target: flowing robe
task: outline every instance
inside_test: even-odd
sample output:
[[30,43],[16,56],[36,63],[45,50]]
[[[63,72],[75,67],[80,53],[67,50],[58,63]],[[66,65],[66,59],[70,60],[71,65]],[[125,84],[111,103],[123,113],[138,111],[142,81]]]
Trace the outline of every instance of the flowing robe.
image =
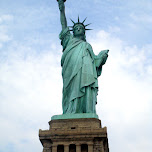
[[61,39],[61,43],[63,47],[63,53],[61,61],[62,70],[63,84],[63,93],[62,102],[63,114],[68,113],[96,113],[95,106],[97,102],[98,81],[97,77],[101,75],[102,67],[104,63],[105,57],[102,56],[106,53],[107,53],[107,50],[100,52],[98,56],[96,56],[93,52],[91,45],[85,41],[75,38],[70,32],[68,28],[64,29],[66,30],[61,31],[59,38]]

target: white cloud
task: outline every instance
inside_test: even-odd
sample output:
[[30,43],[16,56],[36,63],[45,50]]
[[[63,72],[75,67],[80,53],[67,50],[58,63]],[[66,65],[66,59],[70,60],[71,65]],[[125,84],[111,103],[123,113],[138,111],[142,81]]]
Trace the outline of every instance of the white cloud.
[[[37,54],[33,49],[26,46],[20,46],[20,44],[12,43],[14,45],[9,48],[13,50],[9,50],[7,55],[3,61],[0,66],[0,86],[1,84],[0,91],[0,111],[1,121],[4,124],[0,126],[0,130],[8,130],[8,132],[6,133],[1,132],[1,142],[3,146],[1,146],[1,150],[8,148],[7,144],[9,143],[15,146],[15,151],[35,151],[39,149],[35,147],[41,147],[38,137],[38,132],[39,128],[44,129],[48,128],[47,122],[50,120],[52,115],[62,113],[61,107],[62,85],[60,61],[60,56],[54,54],[54,44],[52,44],[52,49],[48,51],[44,51],[44,55],[43,53]],[[35,52],[36,53],[31,53],[31,51]],[[32,146],[26,146],[30,144]],[[33,147],[32,142],[35,146]],[[15,52],[13,51],[15,49]]]
[[[152,147],[149,144],[152,140],[147,133],[152,131],[146,127],[150,125],[151,119],[148,115],[152,115],[151,109],[152,105],[151,106],[152,97],[151,93],[152,87],[150,84],[152,83],[152,73],[151,75],[152,62],[151,58],[152,54],[150,50],[152,50],[152,45],[146,45],[140,48],[135,45],[133,46],[129,46],[124,42],[118,38],[111,35],[111,34],[104,31],[100,31],[95,35],[91,35],[89,38],[89,42],[91,43],[96,54],[101,50],[106,49],[110,50],[108,59],[106,64],[103,68],[103,72],[99,81],[99,91],[98,100],[97,111],[102,121],[103,126],[108,126],[108,131],[110,148],[114,151],[125,151],[123,152],[131,151],[135,151],[142,152],[145,148],[149,152]],[[143,137],[148,142],[143,142],[143,139],[139,137]],[[129,138],[135,138],[133,141]],[[148,148],[145,147],[148,146]],[[136,149],[133,148],[136,147]]]
[[[0,42],[3,43],[1,42],[6,42],[10,40],[10,38],[7,34],[3,33],[0,33]],[[1,43],[1,45],[2,45],[2,44]]]
[[[38,129],[48,129],[48,122],[53,114],[62,114],[62,83],[60,61],[61,56],[59,44],[53,42],[51,39],[56,39],[54,29],[59,31],[59,27],[55,23],[59,22],[59,14],[56,1],[47,3],[37,1],[37,3],[23,1],[14,5],[13,9],[8,7],[8,2],[2,5],[7,7],[6,12],[8,11],[15,15],[6,14],[0,15],[0,106],[0,128],[1,132],[0,145],[0,151],[15,152],[21,151],[24,152],[42,151],[42,147],[38,137]],[[101,50],[106,49],[110,49],[108,61],[103,68],[103,72],[99,80],[99,91],[97,108],[97,112],[101,120],[103,125],[108,127],[108,132],[110,151],[137,152],[151,152],[152,146],[152,133],[151,129],[152,123],[152,108],[151,103],[152,97],[151,93],[152,71],[152,44],[146,45],[139,47],[135,45],[130,46],[119,38],[113,36],[115,33],[122,34],[126,41],[133,41],[142,39],[143,44],[151,38],[146,36],[146,32],[150,34],[149,29],[151,30],[151,20],[150,13],[152,6],[151,0],[145,2],[144,0],[138,1],[127,1],[123,3],[120,0],[113,4],[113,1],[106,1],[96,0],[85,3],[80,6],[82,2],[80,0],[75,3],[69,1],[66,6],[67,17],[79,12],[80,16],[89,16],[103,28],[107,29],[107,24],[109,32],[101,31],[93,31],[88,40],[93,47],[96,54]],[[95,9],[90,12],[90,4],[93,4]],[[16,42],[10,33],[15,34]],[[76,10],[76,4],[80,8]],[[101,5],[98,5],[100,1]]]
[[6,25],[9,21],[13,20],[13,16],[11,15],[1,15],[0,18],[0,50],[2,48],[4,43],[9,41],[10,39],[11,41],[11,35],[10,37],[7,33],[8,31],[7,30],[7,26]]
[[4,22],[5,21],[9,21],[13,20],[13,16],[9,14],[4,14],[0,16],[0,24]]
[[110,26],[109,29],[109,33],[117,33],[121,31],[121,29],[119,27],[115,26],[116,27]]
[[130,15],[130,16],[133,20],[138,22],[146,24],[144,23],[152,23],[152,20],[151,15],[145,14],[139,14],[141,15],[137,14],[139,15],[131,14]]
[[[4,124],[0,126],[0,130],[9,130],[5,134],[1,132],[1,138],[0,142],[3,143],[1,149],[3,152],[9,142],[14,145],[16,151],[35,151],[40,149],[41,145],[38,139],[38,129],[48,129],[48,125],[47,123],[53,115],[62,113],[61,107],[62,93],[62,85],[60,61],[61,53],[54,54],[58,50],[62,50],[54,43],[50,44],[51,48],[41,52],[38,54],[35,48],[15,42],[11,42],[5,55],[1,57],[2,61],[0,67],[0,86],[1,84],[0,93],[1,97],[0,108],[0,120]],[[110,49],[108,61],[103,68],[103,72],[99,80],[99,93],[98,98],[97,111],[103,125],[108,127],[108,132],[110,148],[114,151],[125,151],[123,152],[132,151],[136,146],[136,151],[142,152],[145,147],[150,145],[151,138],[147,134],[147,127],[149,124],[150,118],[147,116],[151,115],[151,102],[152,98],[150,90],[152,89],[150,85],[151,81],[151,58],[148,57],[151,56],[151,44],[140,48],[136,46],[129,46],[117,37],[113,37],[111,34],[104,31],[99,31],[96,35],[92,35],[88,39],[96,54],[103,49]],[[147,142],[143,142],[143,139],[139,137],[144,135],[146,135]],[[133,141],[129,140],[132,136],[136,137]]]

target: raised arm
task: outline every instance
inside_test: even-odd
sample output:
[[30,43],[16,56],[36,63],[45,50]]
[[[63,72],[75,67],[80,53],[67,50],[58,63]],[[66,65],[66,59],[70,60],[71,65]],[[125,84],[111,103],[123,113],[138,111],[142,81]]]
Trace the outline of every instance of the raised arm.
[[60,20],[62,28],[63,31],[67,26],[67,22],[65,14],[65,9],[64,0],[58,0],[58,2],[60,13]]

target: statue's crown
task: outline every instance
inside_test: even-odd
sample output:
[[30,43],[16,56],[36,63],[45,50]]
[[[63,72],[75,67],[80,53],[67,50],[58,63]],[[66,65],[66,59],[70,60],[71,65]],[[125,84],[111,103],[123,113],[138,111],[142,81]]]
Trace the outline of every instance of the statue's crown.
[[68,26],[73,29],[69,30],[72,31],[73,31],[74,27],[79,24],[80,25],[82,25],[83,26],[85,30],[93,30],[91,29],[90,29],[85,28],[91,24],[92,23],[85,25],[84,26],[84,22],[85,22],[87,18],[85,18],[83,22],[80,22],[79,17],[78,15],[78,22],[75,23],[71,18],[71,22],[72,21],[74,25],[72,26]]

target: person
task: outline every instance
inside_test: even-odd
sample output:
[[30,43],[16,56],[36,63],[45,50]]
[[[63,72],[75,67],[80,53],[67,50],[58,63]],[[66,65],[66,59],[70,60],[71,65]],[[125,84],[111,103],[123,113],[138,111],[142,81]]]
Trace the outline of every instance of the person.
[[76,24],[73,20],[74,25],[72,27],[73,34],[70,33],[70,30],[68,26],[67,27],[67,22],[65,14],[65,8],[64,1],[62,0],[58,0],[58,2],[60,13],[60,19],[62,27],[62,30],[59,36],[60,40],[61,40],[61,44],[63,47],[63,54],[61,60],[62,71],[63,83],[63,93],[62,102],[63,114],[67,114],[74,113],[72,114],[81,113],[96,113],[96,109],[95,108],[97,101],[98,84],[98,80],[97,78],[101,75],[102,67],[105,63],[107,59],[108,55],[108,50],[101,51],[97,56],[94,54],[91,46],[86,40],[85,32],[90,29],[85,28],[89,25],[84,25],[85,20],[82,22],[79,21],[79,17],[78,16],[78,21]]

